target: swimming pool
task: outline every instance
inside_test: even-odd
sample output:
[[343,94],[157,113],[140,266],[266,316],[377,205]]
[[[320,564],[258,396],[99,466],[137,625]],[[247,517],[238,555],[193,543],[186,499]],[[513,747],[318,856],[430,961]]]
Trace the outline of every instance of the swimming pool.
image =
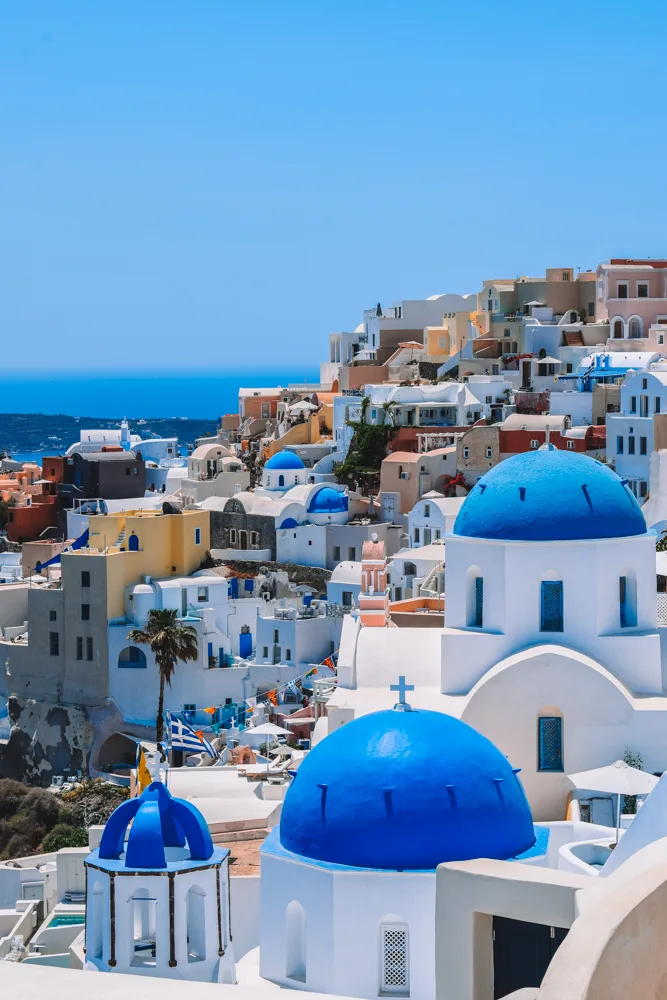
[[56,913],[49,922],[48,927],[58,927],[79,925],[83,925],[85,922],[85,913]]

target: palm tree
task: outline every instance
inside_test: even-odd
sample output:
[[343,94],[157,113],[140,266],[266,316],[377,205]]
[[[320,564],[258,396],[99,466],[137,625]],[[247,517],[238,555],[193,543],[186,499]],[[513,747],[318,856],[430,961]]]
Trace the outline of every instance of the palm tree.
[[392,425],[395,426],[396,418],[396,413],[395,411],[398,404],[395,400],[388,400],[382,404],[381,408],[382,412],[382,426],[386,423],[388,417],[390,418]]
[[165,682],[171,687],[171,679],[177,661],[187,662],[196,660],[198,656],[198,641],[195,627],[178,624],[176,610],[150,610],[145,628],[133,629],[128,634],[129,641],[141,645],[148,645],[155,657],[160,676],[159,696],[156,723],[156,741],[160,744],[164,735],[164,724],[163,715]]

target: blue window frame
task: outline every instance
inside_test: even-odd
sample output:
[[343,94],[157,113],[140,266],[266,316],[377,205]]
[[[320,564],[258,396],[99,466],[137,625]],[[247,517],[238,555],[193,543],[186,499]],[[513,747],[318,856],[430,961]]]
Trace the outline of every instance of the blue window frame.
[[[139,669],[146,668],[147,664],[145,653],[138,647],[130,646],[125,648],[119,653],[118,664],[118,668],[137,668]],[[87,657],[90,659],[93,657]]]
[[563,738],[562,717],[539,717],[538,722],[538,771],[559,772],[564,771],[563,758]]
[[201,543],[201,528],[197,527],[195,530],[195,544],[198,545]]
[[624,448],[623,449],[623,444],[624,440],[622,436],[617,436],[617,454],[623,454]]
[[563,585],[561,581],[541,581],[541,611],[540,630],[544,632],[563,632]]
[[483,577],[476,577],[475,582],[475,616],[474,625],[479,628],[483,627]]

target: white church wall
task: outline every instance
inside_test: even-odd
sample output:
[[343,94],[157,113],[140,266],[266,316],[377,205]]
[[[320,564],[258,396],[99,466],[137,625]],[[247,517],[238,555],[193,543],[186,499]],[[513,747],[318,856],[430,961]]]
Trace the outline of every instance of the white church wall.
[[278,562],[310,566],[326,567],[327,558],[327,533],[326,525],[318,525],[309,524],[298,526],[294,528],[278,529],[276,533],[276,558]]
[[236,963],[246,954],[259,946],[260,906],[260,876],[232,876],[230,880],[231,904],[231,930],[234,956]]
[[[461,718],[490,739],[509,759],[513,767],[521,768],[520,776],[536,821],[564,818],[567,798],[572,789],[567,774],[603,766],[623,757],[626,748],[642,753],[645,770],[661,772],[667,769],[667,702],[635,702],[615,679],[598,664],[581,654],[554,646],[518,653],[487,674],[472,692]],[[542,772],[538,771],[538,717],[555,713],[563,714],[563,772]]]

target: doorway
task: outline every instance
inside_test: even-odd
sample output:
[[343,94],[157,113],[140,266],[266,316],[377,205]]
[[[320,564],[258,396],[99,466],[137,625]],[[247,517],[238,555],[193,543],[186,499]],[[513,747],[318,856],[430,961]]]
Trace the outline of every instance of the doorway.
[[558,948],[567,935],[567,929],[521,921],[494,916],[493,922],[494,1000],[498,1000],[520,989],[530,987],[539,987],[550,963]]
[[248,534],[246,530],[239,530],[239,548],[243,550],[247,550],[248,546]]

